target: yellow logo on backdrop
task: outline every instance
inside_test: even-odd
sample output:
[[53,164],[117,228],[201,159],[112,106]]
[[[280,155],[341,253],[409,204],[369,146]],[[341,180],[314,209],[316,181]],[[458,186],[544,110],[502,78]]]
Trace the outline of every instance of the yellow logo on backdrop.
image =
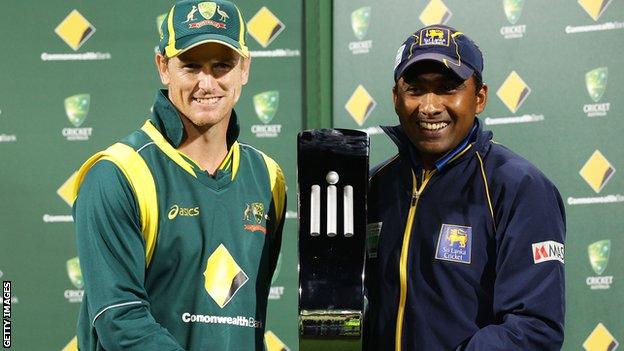
[[614,350],[618,347],[619,343],[602,323],[599,323],[587,338],[583,344],[583,348],[587,351],[609,351]]
[[452,14],[446,5],[440,0],[431,0],[427,5],[420,15],[419,18],[422,23],[427,26],[435,24],[445,24],[451,18]]
[[222,309],[229,302],[240,288],[247,282],[249,278],[237,263],[222,243],[211,255],[208,259],[204,273],[205,281],[205,290]]
[[95,32],[95,27],[75,9],[70,12],[70,13],[55,29],[56,34],[69,46],[76,52]]
[[269,351],[290,351],[290,350],[286,344],[276,336],[271,330],[268,331],[264,333],[266,350]]
[[64,351],[77,351],[78,349],[77,338],[75,335],[74,338],[61,350]]
[[600,17],[612,0],[577,0],[580,5],[589,15],[595,22]]
[[358,85],[358,86],[353,93],[347,102],[345,107],[353,119],[358,125],[362,126],[372,111],[376,106],[376,102],[362,85]]
[[600,192],[613,175],[615,173],[615,169],[606,158],[599,150],[596,150],[587,161],[580,171],[579,173],[581,176],[596,193]]
[[77,175],[77,172],[74,172],[57,190],[57,192],[58,196],[62,198],[69,206],[72,206],[74,201],[73,194],[73,188],[75,179]]
[[259,43],[265,48],[285,29],[285,25],[266,7],[262,7],[247,23],[249,34]]
[[512,71],[501,86],[497,92],[497,95],[506,106],[512,113],[516,112],[531,92],[530,88],[516,72]]

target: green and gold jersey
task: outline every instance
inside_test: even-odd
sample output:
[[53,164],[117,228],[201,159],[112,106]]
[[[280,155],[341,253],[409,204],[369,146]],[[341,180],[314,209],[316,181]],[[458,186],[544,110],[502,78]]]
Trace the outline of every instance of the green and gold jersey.
[[268,291],[280,249],[285,207],[285,184],[281,169],[272,159],[250,146],[237,142],[238,124],[233,111],[228,130],[229,153],[214,177],[202,170],[190,159],[175,149],[183,139],[183,128],[179,116],[166,97],[166,92],[161,92],[154,107],[154,116],[127,138],[90,158],[79,171],[75,188],[80,190],[74,206],[79,258],[85,282],[85,294],[78,322],[78,343],[81,350],[108,350],[125,349],[148,350],[262,350]]

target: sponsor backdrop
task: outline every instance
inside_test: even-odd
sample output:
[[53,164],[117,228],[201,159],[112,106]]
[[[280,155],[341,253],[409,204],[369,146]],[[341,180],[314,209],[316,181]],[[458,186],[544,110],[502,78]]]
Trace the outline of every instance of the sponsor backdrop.
[[443,23],[458,28],[479,43],[485,57],[484,81],[489,85],[489,104],[480,118],[494,134],[496,140],[508,146],[534,163],[558,186],[566,205],[567,217],[566,270],[567,282],[567,309],[565,350],[613,350],[624,341],[624,311],[621,302],[624,291],[624,261],[619,254],[624,248],[622,211],[624,207],[624,178],[618,170],[624,169],[624,143],[621,136],[624,114],[624,68],[621,63],[624,40],[624,2],[615,0],[557,0],[551,1],[493,0],[466,1],[458,0],[411,0],[383,1],[356,0],[334,2],[333,31],[333,117],[335,126],[365,130],[371,133],[372,164],[376,164],[396,153],[396,148],[376,126],[398,124],[391,98],[393,66],[397,49],[409,35],[424,25]]
[[[624,2],[616,0],[540,1],[507,0],[487,1],[434,0],[356,1],[333,1],[333,117],[335,126],[367,130],[372,135],[372,165],[394,154],[394,148],[375,126],[398,123],[391,104],[392,70],[396,50],[408,34],[425,24],[445,23],[460,29],[478,41],[486,56],[484,78],[490,89],[489,106],[480,117],[495,134],[495,138],[531,160],[557,184],[566,203],[568,218],[567,263],[568,312],[565,350],[614,350],[624,339],[621,299],[624,262],[619,254],[624,249],[622,211],[624,179],[617,170],[622,167],[624,145],[618,134],[622,129],[624,85],[624,69],[620,63],[624,35]],[[172,1],[138,1],[129,2],[51,1],[34,6],[29,2],[8,1],[0,13],[0,29],[9,52],[0,63],[0,278],[11,281],[12,347],[17,350],[61,350],[74,348],[75,323],[83,285],[76,253],[69,194],[72,175],[87,157],[137,128],[148,117],[153,98],[160,84],[152,59],[158,39],[158,25]],[[280,267],[271,289],[266,339],[268,350],[297,350],[296,317],[296,232],[295,135],[301,128],[304,108],[302,67],[303,3],[265,0],[239,2],[251,34],[248,39],[253,58],[251,78],[236,108],[241,118],[241,140],[266,151],[282,165],[287,178],[289,202]]]
[[[72,175],[86,158],[140,127],[149,116],[154,97],[161,86],[154,64],[154,53],[159,39],[158,26],[173,0],[142,1],[50,1],[36,4],[17,1],[6,2],[0,12],[0,31],[12,54],[4,55],[0,67],[0,259],[0,279],[12,281],[11,343],[14,350],[53,350],[72,349],[78,308],[83,295],[83,282],[76,250],[69,195]],[[288,349],[297,344],[296,329],[297,301],[296,286],[296,188],[295,177],[296,133],[301,129],[303,97],[302,88],[302,2],[262,1],[243,1],[239,4],[249,29],[248,44],[252,53],[251,78],[236,107],[241,125],[241,140],[267,152],[282,165],[287,181],[289,202],[280,267],[271,287],[266,339],[270,350]]]

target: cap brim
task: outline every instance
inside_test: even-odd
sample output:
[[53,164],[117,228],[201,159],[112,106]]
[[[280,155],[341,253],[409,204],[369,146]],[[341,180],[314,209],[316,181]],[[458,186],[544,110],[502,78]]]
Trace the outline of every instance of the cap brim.
[[203,44],[210,43],[216,43],[224,45],[236,51],[244,58],[249,58],[250,56],[248,48],[226,36],[214,34],[202,34],[200,35],[191,35],[181,38],[176,41],[177,51],[175,55],[169,56],[172,57],[177,56],[186,51]]
[[474,74],[475,70],[462,62],[457,62],[457,60],[445,55],[436,53],[425,53],[411,58],[401,64],[395,72],[395,81],[398,81],[401,76],[410,68],[414,66],[416,63],[424,61],[435,61],[441,63],[463,80],[467,79]]

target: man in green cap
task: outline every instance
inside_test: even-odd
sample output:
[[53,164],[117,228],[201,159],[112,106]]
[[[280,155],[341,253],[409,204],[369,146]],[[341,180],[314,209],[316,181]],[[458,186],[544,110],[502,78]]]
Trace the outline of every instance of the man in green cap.
[[180,1],[170,9],[161,27],[161,38],[156,63],[161,80],[167,88],[157,94],[152,117],[137,131],[86,161],[79,171],[75,186],[77,198],[74,204],[78,251],[85,284],[85,293],[78,323],[78,342],[80,350],[262,350],[268,293],[279,253],[285,209],[285,184],[282,172],[276,162],[261,152],[237,141],[239,130],[237,116],[233,109],[249,76],[250,59],[245,40],[245,24],[238,8],[231,1]]

